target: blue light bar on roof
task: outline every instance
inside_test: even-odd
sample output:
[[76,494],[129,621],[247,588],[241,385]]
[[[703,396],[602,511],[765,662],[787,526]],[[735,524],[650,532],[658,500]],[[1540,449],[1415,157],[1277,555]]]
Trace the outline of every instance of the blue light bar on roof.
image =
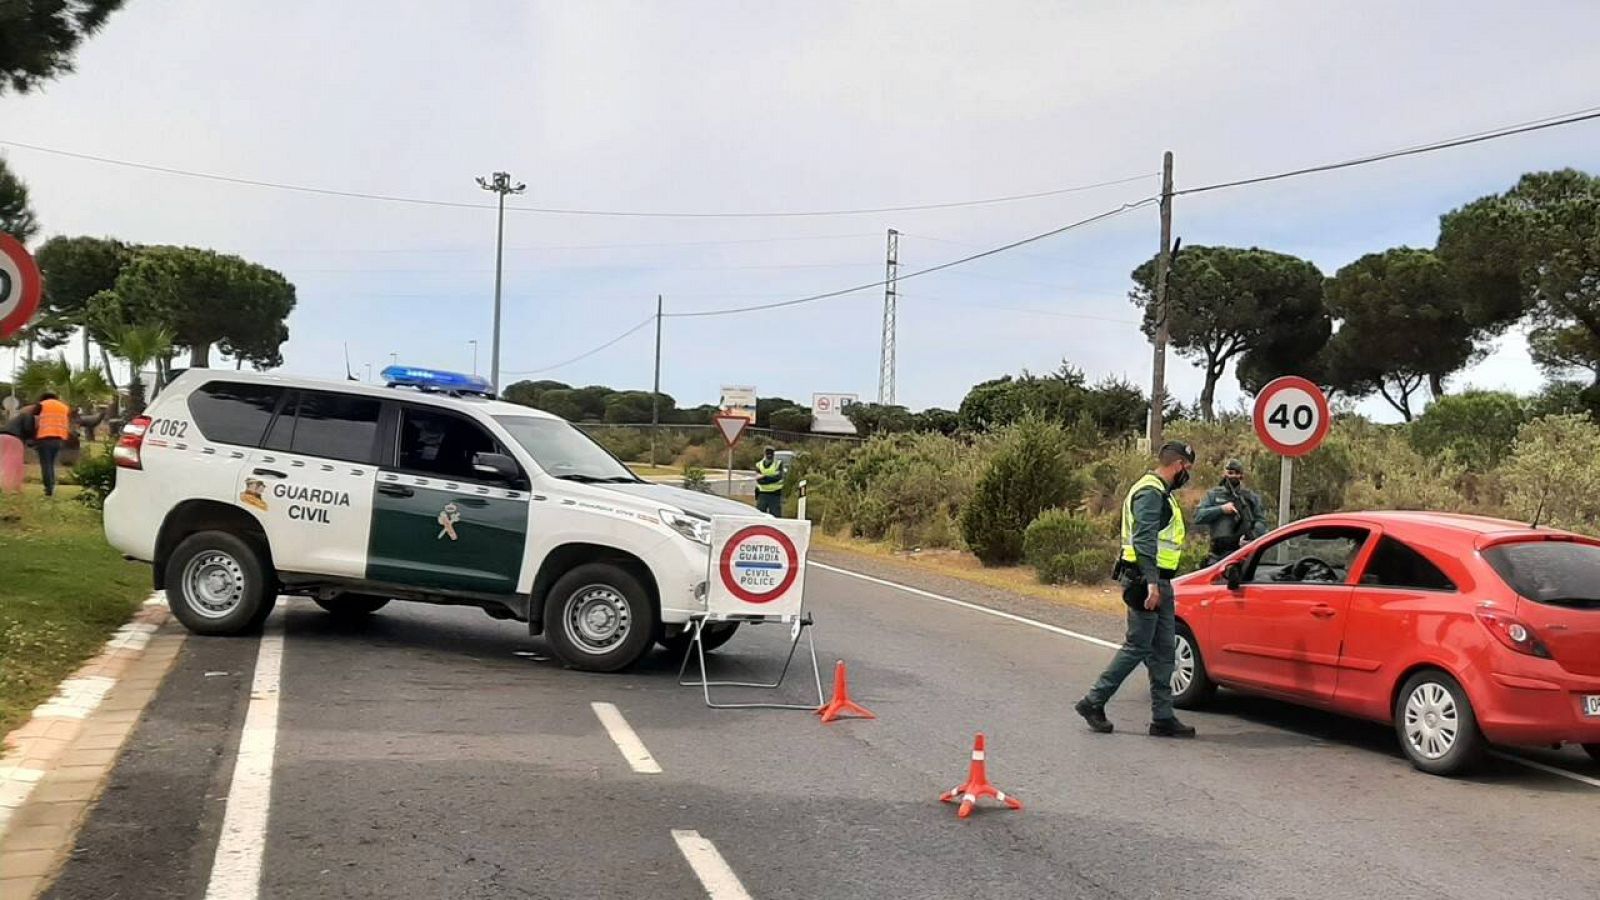
[[381,376],[388,386],[404,386],[430,391],[479,394],[492,397],[494,389],[488,380],[480,376],[447,371],[405,366],[390,366],[382,369]]

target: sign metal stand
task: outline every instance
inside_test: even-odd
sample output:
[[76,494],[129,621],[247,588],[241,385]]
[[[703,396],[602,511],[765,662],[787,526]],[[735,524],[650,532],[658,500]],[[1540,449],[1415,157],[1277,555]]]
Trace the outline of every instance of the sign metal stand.
[[[803,609],[805,555],[809,544],[810,522],[791,520],[774,520],[769,517],[715,516],[711,519],[706,608],[690,615],[690,641],[677,676],[680,686],[700,687],[706,707],[717,709],[772,709],[819,710],[825,703],[813,633],[814,618]],[[789,626],[789,648],[782,666],[774,680],[711,680],[706,658],[705,629],[715,623],[760,625],[778,622]],[[811,704],[772,702],[718,702],[712,698],[712,687],[775,691],[782,687],[793,665],[802,637],[806,638],[817,701]],[[698,674],[689,675],[690,659],[697,660]]]

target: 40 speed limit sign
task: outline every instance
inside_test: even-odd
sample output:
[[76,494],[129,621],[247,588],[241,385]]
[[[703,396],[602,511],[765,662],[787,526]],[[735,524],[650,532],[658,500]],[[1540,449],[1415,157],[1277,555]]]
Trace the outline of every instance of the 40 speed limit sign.
[[1256,399],[1253,415],[1255,431],[1264,445],[1277,454],[1287,457],[1301,457],[1317,449],[1326,437],[1330,424],[1329,406],[1321,389],[1307,379],[1295,376],[1286,376],[1274,380],[1264,387]]
[[1291,521],[1293,459],[1307,454],[1318,448],[1326,437],[1331,419],[1326,397],[1318,386],[1303,377],[1286,376],[1275,379],[1266,385],[1257,396],[1253,412],[1254,427],[1259,438],[1266,447],[1282,457],[1280,476],[1279,507],[1279,527]]

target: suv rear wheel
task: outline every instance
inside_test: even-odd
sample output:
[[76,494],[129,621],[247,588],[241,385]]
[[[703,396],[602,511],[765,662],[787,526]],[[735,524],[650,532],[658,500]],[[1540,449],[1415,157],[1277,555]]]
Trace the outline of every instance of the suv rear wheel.
[[598,672],[613,672],[632,666],[649,649],[656,629],[655,614],[648,594],[636,577],[621,567],[607,563],[588,563],[573,568],[556,581],[545,600],[546,635],[556,654],[563,662],[577,669]]
[[271,612],[276,598],[272,580],[255,548],[235,534],[219,531],[205,531],[188,536],[178,546],[167,560],[165,576],[169,606],[173,614],[192,633],[207,635],[236,635],[255,631]]

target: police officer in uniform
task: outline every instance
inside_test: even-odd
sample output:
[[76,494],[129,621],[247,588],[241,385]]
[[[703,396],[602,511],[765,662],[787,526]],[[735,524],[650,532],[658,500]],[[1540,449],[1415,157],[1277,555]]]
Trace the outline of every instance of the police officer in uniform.
[[781,464],[775,459],[775,449],[771,446],[766,446],[761,460],[756,463],[757,478],[756,483],[757,510],[781,518],[783,514],[783,485],[784,477]]
[[1122,551],[1115,573],[1123,587],[1123,599],[1128,608],[1126,641],[1091,689],[1074,707],[1096,733],[1111,733],[1115,728],[1105,715],[1105,704],[1128,676],[1142,662],[1149,675],[1152,711],[1149,735],[1163,737],[1194,737],[1195,729],[1180,722],[1173,712],[1171,683],[1175,662],[1175,599],[1170,581],[1179,565],[1185,534],[1181,510],[1173,492],[1185,485],[1196,456],[1192,446],[1175,440],[1160,447],[1157,469],[1144,475],[1132,486],[1123,503],[1121,535]]
[[1241,460],[1233,459],[1227,463],[1222,481],[1208,492],[1196,510],[1195,517],[1196,524],[1207,527],[1210,534],[1210,553],[1205,563],[1208,567],[1238,549],[1241,545],[1262,537],[1268,532],[1267,511],[1260,494],[1243,486],[1244,471]]

